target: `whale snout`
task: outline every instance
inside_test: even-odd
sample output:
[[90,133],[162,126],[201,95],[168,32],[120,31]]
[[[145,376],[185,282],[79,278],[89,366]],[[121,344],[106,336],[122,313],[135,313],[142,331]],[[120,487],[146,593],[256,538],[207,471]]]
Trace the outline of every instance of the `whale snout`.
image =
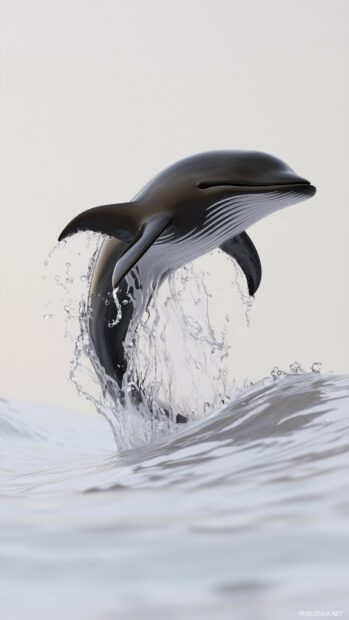
[[303,177],[296,174],[292,169],[288,169],[281,172],[277,179],[270,183],[270,187],[276,186],[285,187],[283,188],[293,190],[301,194],[306,198],[309,198],[315,195],[316,191],[316,187],[312,185],[310,181]]
[[314,186],[309,182],[309,184],[307,185],[302,185],[302,191],[305,198],[309,198],[313,197],[316,193],[316,187]]
[[295,174],[293,174],[292,178],[285,180],[284,179],[278,183],[269,185],[268,190],[274,190],[280,192],[280,195],[288,196],[293,195],[304,200],[305,200],[314,196],[316,192],[316,187],[311,184],[308,180]]

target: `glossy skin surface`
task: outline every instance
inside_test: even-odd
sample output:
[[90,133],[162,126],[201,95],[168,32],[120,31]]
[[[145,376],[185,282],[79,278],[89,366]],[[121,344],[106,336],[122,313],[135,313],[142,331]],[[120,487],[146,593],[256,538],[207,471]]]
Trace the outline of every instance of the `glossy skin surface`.
[[[93,230],[108,234],[111,238],[104,242],[98,257],[90,288],[92,311],[90,326],[90,336],[99,360],[105,371],[121,385],[127,368],[124,347],[130,330],[136,329],[137,324],[153,293],[169,272],[218,247],[236,259],[246,275],[250,294],[254,295],[260,283],[261,269],[258,254],[245,231],[250,225],[274,211],[309,198],[315,194],[315,188],[305,179],[296,175],[294,171],[282,161],[266,153],[243,151],[215,151],[192,156],[180,161],[167,168],[148,183],[131,202],[120,205],[109,205],[88,210],[73,220],[62,232],[60,239],[81,230]],[[114,304],[105,305],[104,299],[111,296],[112,290],[120,304],[125,298],[129,302],[123,307],[121,320],[112,328],[107,326],[115,319],[116,309]]]

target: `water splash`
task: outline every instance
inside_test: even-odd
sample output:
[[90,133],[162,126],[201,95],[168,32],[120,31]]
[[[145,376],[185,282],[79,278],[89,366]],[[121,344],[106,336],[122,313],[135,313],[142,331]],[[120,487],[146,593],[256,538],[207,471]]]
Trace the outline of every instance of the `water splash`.
[[[246,380],[239,387],[229,374],[231,363],[231,347],[228,340],[229,313],[224,316],[225,326],[215,329],[210,313],[211,292],[206,280],[207,273],[190,264],[173,273],[155,293],[146,311],[136,325],[131,325],[125,341],[127,368],[122,387],[107,375],[101,366],[90,343],[88,324],[91,316],[90,300],[88,294],[90,282],[103,237],[89,233],[84,250],[91,254],[87,267],[83,260],[84,251],[77,252],[75,247],[70,248],[75,260],[65,260],[64,276],[53,276],[61,295],[66,336],[73,342],[74,350],[69,376],[79,395],[91,402],[99,413],[108,421],[118,449],[125,449],[160,438],[164,435],[178,430],[178,416],[192,423],[219,410],[243,390],[255,385],[254,381]],[[286,371],[275,366],[264,382],[279,381],[291,374],[302,374],[306,371],[297,361]],[[107,325],[112,330],[121,319],[124,307],[132,300],[129,293],[120,304],[116,295],[104,299],[105,304],[115,304],[115,318]],[[234,283],[246,308],[246,321],[249,326],[251,308],[239,279],[238,267]],[[310,371],[320,373],[321,363],[315,362]],[[52,313],[46,309],[44,318],[53,318]],[[56,255],[59,244],[50,255]],[[75,256],[81,257],[80,265]]]
[[247,327],[251,327],[251,318],[253,305],[255,297],[250,296],[247,288],[246,279],[241,268],[235,260],[232,260],[234,267],[235,277],[232,283],[237,289],[239,293],[240,298],[245,308],[245,318]]
[[[217,334],[210,320],[208,302],[210,294],[205,284],[203,273],[196,271],[193,265],[186,265],[183,269],[171,274],[167,281],[154,297],[146,315],[142,320],[128,350],[128,360],[134,380],[139,385],[147,386],[147,390],[160,402],[166,403],[169,419],[173,421],[178,414],[192,420],[203,417],[221,405],[223,400],[228,397],[229,388],[227,382],[228,348],[224,333]],[[131,342],[129,337],[126,346]]]
[[[108,421],[119,450],[149,441],[176,430],[176,421],[180,416],[189,422],[207,416],[232,398],[236,392],[235,384],[227,381],[228,371],[229,346],[225,327],[216,333],[209,315],[209,301],[212,296],[205,281],[204,273],[189,265],[170,275],[167,281],[155,293],[149,306],[137,325],[130,328],[125,344],[127,363],[127,372],[121,389],[104,371],[91,346],[88,329],[91,312],[88,290],[95,263],[103,238],[95,234],[83,235],[87,245],[78,253],[74,245],[70,250],[74,259],[67,260],[66,254],[70,245],[64,248],[65,263],[63,276],[57,275],[58,268],[51,263],[64,245],[59,244],[53,249],[44,265],[52,269],[62,303],[66,337],[73,342],[74,352],[69,375],[79,395],[89,400]],[[116,296],[104,299],[105,304],[115,303],[115,317],[108,326],[112,330],[120,320],[124,307],[131,301],[130,294],[120,304]],[[83,255],[87,251],[92,254],[87,265],[83,265]],[[46,307],[44,316],[53,318],[53,312]],[[80,263],[75,259],[76,255],[81,257]],[[227,325],[230,317],[226,315],[225,320]]]
[[[280,368],[276,366],[271,371],[271,376],[274,381],[278,381],[283,378],[292,375],[303,375],[309,373],[299,362],[295,361],[289,365],[289,370],[287,371]],[[314,362],[310,368],[310,372],[314,374],[320,374],[322,366],[322,362]]]

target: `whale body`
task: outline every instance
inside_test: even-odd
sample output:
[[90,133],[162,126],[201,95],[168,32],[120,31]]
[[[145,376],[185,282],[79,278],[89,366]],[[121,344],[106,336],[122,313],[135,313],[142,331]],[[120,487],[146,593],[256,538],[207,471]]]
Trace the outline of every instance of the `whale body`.
[[[260,151],[209,151],[189,157],[172,165],[153,178],[130,202],[91,208],[76,217],[63,229],[59,241],[79,231],[89,230],[107,235],[98,254],[91,281],[89,294],[91,309],[89,324],[89,336],[99,362],[107,374],[122,387],[127,367],[126,343],[130,331],[135,329],[155,290],[171,272],[215,248],[219,248],[236,260],[246,276],[249,294],[253,296],[259,287],[262,272],[259,256],[246,231],[251,225],[273,212],[312,197],[317,190],[305,178],[299,177],[287,164],[273,156]],[[113,298],[116,303],[105,303]],[[116,320],[116,305],[119,314]]]

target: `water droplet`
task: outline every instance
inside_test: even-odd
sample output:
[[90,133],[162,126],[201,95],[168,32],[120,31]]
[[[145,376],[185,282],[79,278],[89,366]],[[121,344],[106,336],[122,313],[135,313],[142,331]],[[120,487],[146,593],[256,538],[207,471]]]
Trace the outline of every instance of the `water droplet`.
[[272,377],[275,381],[282,378],[287,376],[287,373],[277,367],[274,367],[271,372],[271,375]]
[[311,367],[311,370],[313,373],[320,374],[321,370],[322,364],[321,362],[314,362]]
[[304,371],[300,364],[297,362],[291,363],[289,367],[292,374],[302,374]]
[[274,380],[277,380],[278,376],[279,369],[277,368],[279,367],[274,367],[271,371],[271,375]]

